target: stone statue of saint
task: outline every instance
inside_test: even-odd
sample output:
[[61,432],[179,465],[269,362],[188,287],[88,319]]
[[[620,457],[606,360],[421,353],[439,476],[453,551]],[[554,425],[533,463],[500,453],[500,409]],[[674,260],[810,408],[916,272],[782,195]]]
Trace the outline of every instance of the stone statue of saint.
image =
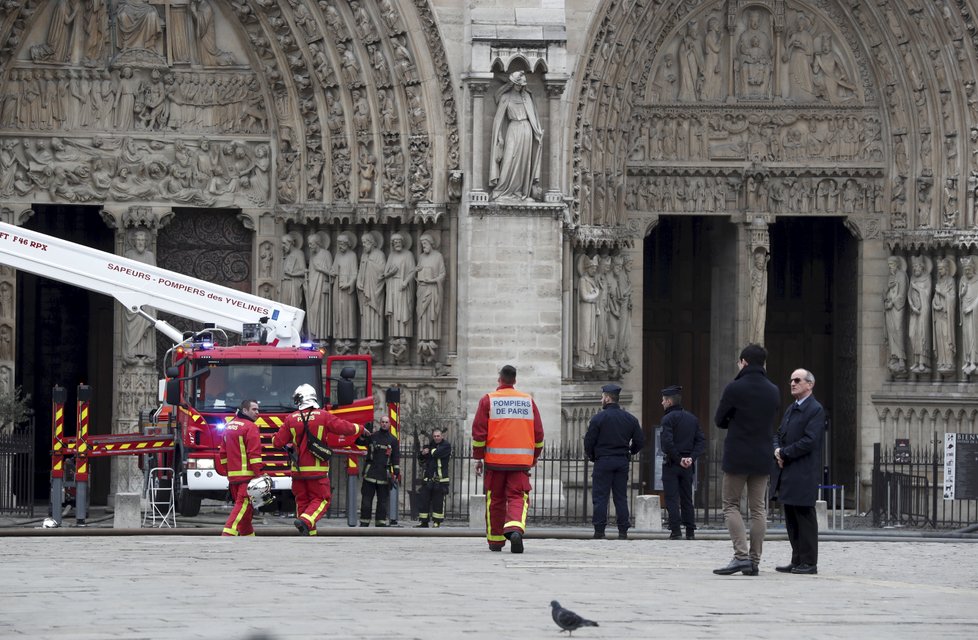
[[598,264],[597,256],[590,258],[582,253],[577,259],[578,290],[576,316],[575,369],[584,372],[592,371],[596,362],[598,347],[597,341],[599,312],[598,307],[598,300],[600,293],[597,280]]
[[614,351],[617,344],[617,337],[619,314],[617,287],[617,279],[612,272],[612,258],[608,255],[603,255],[599,257],[598,282],[601,293],[599,297],[599,308],[601,313],[598,326],[598,361],[595,368],[607,370],[610,376],[616,379],[619,375]]
[[192,0],[190,4],[190,11],[195,24],[195,31],[201,63],[206,66],[226,66],[234,64],[234,58],[229,52],[219,49],[217,43],[216,29],[214,21],[214,10],[210,0]]
[[294,230],[282,236],[283,258],[281,294],[281,303],[295,307],[302,307],[304,285],[307,273],[305,257],[301,249],[302,245],[302,236]]
[[630,363],[631,329],[631,316],[633,305],[632,299],[633,291],[630,279],[631,257],[627,255],[623,256],[619,255],[613,258],[613,270],[618,281],[618,286],[620,313],[619,327],[616,354],[616,358],[622,373],[628,373],[633,368]]
[[69,62],[71,54],[75,20],[78,15],[78,0],[57,0],[53,8],[48,30],[47,45],[50,49],[50,61],[58,63]]
[[788,64],[788,83],[783,89],[783,97],[799,101],[811,102],[815,99],[812,67],[815,51],[815,42],[811,22],[807,15],[803,13],[799,13],[796,19],[795,29],[787,36],[781,61]]
[[443,283],[447,274],[443,257],[437,248],[435,237],[428,233],[423,233],[419,240],[421,250],[417,264],[417,303],[416,307],[418,350],[422,357],[422,362],[429,364],[433,361],[437,344],[440,338],[443,297]]
[[332,256],[329,250],[329,236],[322,232],[310,234],[307,238],[307,244],[309,252],[309,266],[306,287],[307,297],[307,310],[306,318],[307,326],[312,338],[318,340],[326,340],[330,334],[331,325],[330,310]]
[[686,32],[680,41],[677,56],[680,68],[678,100],[682,102],[695,102],[699,100],[703,79],[703,69],[704,63],[702,51],[696,27],[696,22],[691,20],[686,24]]
[[713,16],[707,20],[707,29],[704,39],[704,61],[702,70],[703,82],[701,93],[701,99],[708,101],[714,101],[724,98],[724,80],[721,66],[722,36],[719,17]]
[[767,99],[770,94],[770,83],[773,59],[771,40],[769,34],[761,28],[761,16],[759,10],[754,9],[748,13],[748,26],[739,38],[737,48],[736,68],[738,72],[738,87],[740,96],[752,99]]
[[932,304],[933,314],[933,336],[937,371],[943,374],[949,374],[953,372],[955,367],[956,343],[955,329],[957,294],[954,278],[956,273],[956,265],[953,259],[948,257],[942,257],[937,262],[937,281],[935,286]]
[[969,376],[978,371],[978,255],[971,255],[960,258],[962,274],[959,286],[959,295],[961,315],[960,321],[962,328],[962,372]]
[[884,337],[888,343],[889,356],[888,369],[894,373],[903,373],[906,369],[906,355],[904,325],[904,315],[907,299],[908,280],[905,260],[900,256],[890,256],[887,260],[889,275],[887,286],[884,296]]
[[[156,359],[156,344],[155,333],[149,321],[136,314],[129,313],[126,318],[124,330],[124,343],[123,348],[124,360],[130,364],[140,362],[151,365]],[[156,267],[156,257],[149,248],[149,232],[140,228],[134,232],[131,237],[132,247],[124,253],[125,257]],[[155,317],[155,311],[148,309],[144,310]]]
[[386,263],[385,255],[381,249],[383,239],[380,231],[372,230],[363,234],[361,241],[363,246],[356,286],[359,303],[361,352],[365,352],[366,348],[374,349],[382,345],[384,333],[383,321],[385,309],[385,280],[383,276]]
[[391,338],[404,338],[413,337],[414,305],[414,287],[416,268],[414,256],[410,251],[410,236],[395,231],[390,238],[391,251],[388,257],[382,277],[387,280],[386,289],[386,306],[385,313],[388,319],[388,333]]
[[766,320],[766,313],[768,294],[768,280],[767,265],[770,259],[770,255],[764,247],[757,247],[753,252],[750,276],[751,288],[751,328],[750,341],[756,344],[764,344]]
[[357,318],[356,287],[358,271],[356,256],[353,251],[357,244],[355,235],[349,231],[342,231],[336,239],[336,254],[334,258],[332,273],[333,279],[333,336],[335,341],[354,341],[357,336]]
[[162,21],[155,7],[151,5],[145,0],[120,0],[116,9],[116,24],[118,31],[118,41],[120,50],[143,49],[156,52],[158,40],[162,34]]
[[931,298],[933,287],[931,275],[932,267],[932,261],[928,255],[911,256],[911,273],[908,297],[908,302],[910,310],[909,327],[909,335],[912,357],[910,371],[916,373],[925,373],[930,372],[931,351],[930,344],[931,318],[932,303]]
[[543,130],[536,113],[532,96],[526,89],[527,83],[525,72],[519,71],[511,74],[508,82],[497,93],[497,109],[492,128],[490,174],[489,185],[492,189],[491,199],[513,199],[517,200],[538,199],[534,194],[534,188],[539,188]]

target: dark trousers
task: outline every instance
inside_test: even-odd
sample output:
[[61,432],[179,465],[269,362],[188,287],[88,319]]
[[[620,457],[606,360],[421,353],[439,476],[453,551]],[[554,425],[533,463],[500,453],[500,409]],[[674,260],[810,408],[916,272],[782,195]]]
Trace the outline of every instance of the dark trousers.
[[690,529],[695,528],[695,514],[692,497],[693,476],[695,467],[684,468],[675,464],[663,465],[662,472],[662,480],[669,522],[669,528],[673,531],[680,530],[681,524]]
[[783,504],[788,538],[792,549],[791,565],[809,565],[816,566],[818,558],[818,527],[815,506],[799,506]]
[[387,523],[389,507],[391,486],[389,483],[377,483],[366,481],[362,482],[361,495],[360,524],[369,523],[372,509],[372,505],[375,494],[377,501],[375,524],[384,525],[389,524]]
[[435,523],[441,523],[444,519],[444,503],[445,497],[448,491],[448,483],[431,480],[425,480],[423,483],[419,492],[419,519],[423,522],[428,522],[429,518]]
[[627,531],[630,525],[627,489],[629,466],[629,459],[625,456],[607,456],[599,458],[594,464],[592,495],[593,512],[592,521],[596,531],[604,531],[608,517],[608,506],[609,492],[612,493],[616,510],[617,524],[619,531]]

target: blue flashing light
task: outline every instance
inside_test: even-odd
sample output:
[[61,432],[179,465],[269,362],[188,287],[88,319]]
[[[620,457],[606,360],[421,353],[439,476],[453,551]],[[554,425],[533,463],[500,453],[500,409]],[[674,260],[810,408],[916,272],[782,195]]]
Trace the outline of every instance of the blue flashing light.
[[316,348],[315,347],[314,343],[310,342],[303,342],[298,346],[302,349],[308,350],[312,350]]
[[203,350],[208,350],[214,348],[214,343],[209,341],[207,341],[199,343],[199,348]]

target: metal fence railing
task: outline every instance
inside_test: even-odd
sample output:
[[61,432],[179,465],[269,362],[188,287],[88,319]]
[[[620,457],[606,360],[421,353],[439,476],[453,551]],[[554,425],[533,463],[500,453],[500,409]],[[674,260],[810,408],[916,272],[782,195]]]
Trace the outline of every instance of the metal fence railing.
[[872,479],[872,508],[873,524],[878,527],[897,526],[943,528],[959,528],[978,522],[978,500],[947,500],[943,499],[944,479],[943,449],[936,447],[928,447],[909,452],[897,452],[883,449],[880,443],[875,443]]
[[7,514],[34,517],[34,467],[35,463],[34,426],[34,419],[31,415],[28,420],[18,425],[0,428],[0,514]]

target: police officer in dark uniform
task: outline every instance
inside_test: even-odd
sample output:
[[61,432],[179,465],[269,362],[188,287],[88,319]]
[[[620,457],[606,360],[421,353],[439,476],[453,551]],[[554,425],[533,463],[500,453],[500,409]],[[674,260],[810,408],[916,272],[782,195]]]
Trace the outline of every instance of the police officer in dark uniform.
[[681,524],[685,526],[686,539],[694,539],[695,515],[692,498],[692,487],[695,474],[695,460],[705,452],[705,439],[697,418],[682,408],[682,386],[674,385],[661,390],[662,403],[665,413],[661,425],[660,444],[663,455],[662,480],[671,533],[670,539],[681,539]]
[[640,452],[646,442],[639,420],[619,407],[620,386],[612,383],[602,387],[602,409],[591,420],[584,439],[586,456],[594,463],[592,478],[593,485],[592,492],[594,539],[604,539],[608,515],[608,504],[609,492],[613,493],[620,539],[627,539],[627,531],[630,525],[627,492],[630,456]]

